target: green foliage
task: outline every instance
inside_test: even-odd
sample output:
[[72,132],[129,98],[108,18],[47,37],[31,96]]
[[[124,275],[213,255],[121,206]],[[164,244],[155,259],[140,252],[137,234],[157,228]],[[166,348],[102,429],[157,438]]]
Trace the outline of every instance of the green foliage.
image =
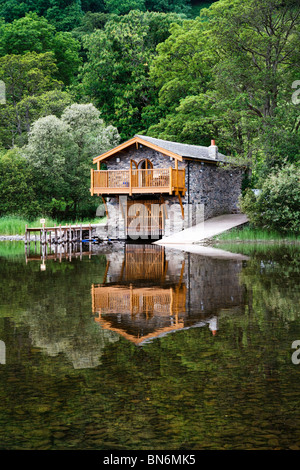
[[300,180],[300,167],[293,164],[284,166],[281,170],[276,170],[271,173],[266,180],[262,181],[260,193],[255,197],[253,191],[249,189],[241,200],[241,208],[248,216],[250,221],[256,226],[278,231],[285,233],[291,232],[300,233],[300,194],[299,190]]
[[90,172],[92,157],[117,145],[119,141],[119,135],[115,127],[106,126],[99,116],[99,112],[92,104],[73,104],[65,109],[60,118],[50,115],[39,119],[33,123],[29,136],[28,144],[21,150],[34,170],[36,192],[41,206],[45,213],[55,217],[73,217],[87,210],[95,210],[95,200],[89,195],[90,177]]
[[7,101],[5,105],[0,107],[0,114],[3,125],[1,128],[0,140],[6,148],[16,144],[22,146],[27,139],[27,133],[30,129],[30,115],[36,115],[39,107],[43,107],[43,103],[36,104],[42,94],[45,99],[45,94],[51,91],[61,89],[61,84],[55,77],[57,69],[53,52],[47,52],[39,54],[35,52],[28,52],[21,55],[6,55],[0,59],[0,80],[4,80],[6,87],[6,97]]
[[70,31],[80,23],[80,19],[83,14],[80,0],[25,0],[21,2],[17,0],[0,0],[0,17],[3,17],[7,22],[11,22],[16,19],[21,18],[27,13],[34,12],[40,16],[44,16],[46,18],[59,30]]
[[72,31],[72,29],[80,24],[80,20],[83,15],[83,13],[81,9],[80,0],[72,1],[61,0],[56,0],[49,5],[54,5],[48,8],[45,16],[58,30],[65,31]]
[[164,110],[164,118],[147,132],[156,137],[169,138],[189,143],[206,143],[209,135],[217,139],[219,147],[225,152],[245,158],[255,163],[260,162],[260,170],[267,171],[284,156],[288,156],[290,162],[294,158],[299,138],[299,121],[295,107],[291,104],[292,84],[299,74],[299,49],[297,45],[300,34],[299,9],[293,0],[283,3],[279,0],[250,1],[238,0],[221,0],[212,4],[210,8],[202,10],[200,17],[173,28],[171,36],[164,43],[159,45],[157,58],[152,62],[150,74],[159,89],[159,101]]
[[[37,228],[41,227],[40,219],[43,218],[45,219],[45,227],[52,227],[60,225],[66,225],[70,224],[72,225],[87,224],[96,224],[100,223],[104,220],[100,218],[93,218],[83,219],[79,218],[65,221],[60,219],[54,219],[50,217],[44,217],[44,213],[40,211],[40,217],[35,218],[39,210],[35,210],[33,214],[27,218],[20,216],[6,216],[0,217],[0,235],[7,236],[11,236],[18,235],[23,236],[25,232],[26,226],[33,228],[35,227]],[[24,245],[22,242],[22,253],[23,255],[24,249]]]
[[[27,144],[33,122],[51,115],[53,121],[52,136],[55,142],[56,156],[64,161],[72,161],[72,151],[79,148],[82,161],[101,151],[115,141],[115,128],[118,128],[122,141],[142,132],[153,136],[192,144],[207,145],[213,137],[222,152],[240,158],[252,167],[252,181],[245,182],[252,187],[266,179],[274,167],[279,169],[286,163],[298,163],[300,155],[300,127],[298,107],[292,102],[293,82],[299,78],[300,57],[299,52],[300,27],[299,6],[295,0],[221,0],[214,2],[179,0],[51,0],[0,0],[0,80],[5,81],[7,103],[0,106],[0,148],[21,147]],[[74,102],[93,103],[112,127],[97,137],[92,123],[85,136],[83,129],[67,130],[71,123],[62,119],[62,113]],[[58,175],[53,197],[40,187],[42,202],[50,213],[68,211],[84,190],[71,170],[74,185],[81,188],[76,196],[65,193],[63,186],[64,174]],[[63,137],[69,145],[59,144],[58,140]],[[39,151],[49,150],[46,143]],[[58,127],[55,139],[55,122]]]
[[104,0],[81,0],[81,5],[84,12],[102,12],[106,9],[105,8]]
[[72,35],[76,38],[82,39],[84,35],[92,33],[96,29],[103,29],[106,23],[111,17],[111,15],[106,13],[96,13],[88,12],[82,17],[80,25],[72,30]]
[[139,10],[144,11],[145,9],[145,0],[124,0],[121,2],[118,0],[104,0],[106,8],[109,13],[111,13],[119,15],[123,15],[127,14],[132,10]]
[[148,75],[149,66],[154,55],[158,36],[160,40],[166,39],[171,23],[180,20],[178,16],[171,14],[131,11],[128,15],[113,18],[106,23],[103,30],[96,30],[93,34],[86,36],[84,44],[87,50],[88,61],[84,66],[80,77],[82,81],[81,93],[90,98],[106,117],[106,120],[114,125],[118,124],[118,128],[122,139],[131,138],[133,134],[144,128],[144,124],[142,120],[143,110],[156,102],[156,93]]
[[[290,233],[283,234],[279,232],[261,228],[256,228],[252,226],[247,225],[246,227],[236,228],[225,232],[214,237],[214,240],[218,242],[222,242],[222,246],[225,250],[223,243],[225,241],[232,242],[232,245],[228,244],[230,247],[227,251],[231,251],[232,246],[234,246],[234,242],[242,242],[247,244],[247,246],[249,242],[254,242],[255,244],[261,242],[276,242],[295,241],[299,239],[296,234]],[[240,243],[234,247],[238,250],[240,245]]]
[[78,70],[80,63],[79,55],[80,43],[73,38],[70,32],[57,32],[54,26],[49,23],[45,18],[39,16],[35,13],[29,13],[23,18],[18,19],[10,23],[1,25],[0,29],[1,33],[0,42],[0,47],[1,55],[14,54],[23,54],[27,52],[34,52],[38,53],[53,52],[55,57],[57,69],[55,77],[66,85],[71,83]]
[[149,11],[156,11],[168,13],[169,12],[173,12],[186,14],[190,13],[191,8],[191,4],[190,0],[145,0],[146,9]]
[[36,213],[39,209],[39,205],[36,201],[36,196],[34,188],[34,176],[33,169],[29,166],[25,158],[21,156],[18,149],[14,149],[0,155],[0,215],[13,214],[30,217]]
[[190,0],[122,0],[121,2],[116,0],[24,0],[21,2],[18,0],[0,0],[0,18],[2,17],[8,22],[24,17],[26,13],[33,12],[48,19],[58,30],[65,31],[70,31],[80,25],[80,22],[85,12],[99,13],[103,13],[111,12],[119,14],[124,14],[134,9],[139,9],[151,11],[170,12],[182,13],[186,14],[190,12]]

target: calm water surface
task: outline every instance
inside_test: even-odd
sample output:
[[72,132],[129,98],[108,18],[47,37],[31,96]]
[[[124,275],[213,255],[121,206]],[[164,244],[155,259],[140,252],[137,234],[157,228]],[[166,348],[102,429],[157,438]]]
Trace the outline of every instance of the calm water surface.
[[299,248],[294,246],[272,247],[254,245],[230,248],[243,256],[212,257],[143,245],[131,245],[109,248],[92,255],[47,258],[45,264],[38,259],[25,259],[23,243],[0,242],[0,448],[11,450],[24,449],[151,450],[252,449],[300,449],[300,365],[292,363],[292,342],[300,340],[299,281],[300,265]]

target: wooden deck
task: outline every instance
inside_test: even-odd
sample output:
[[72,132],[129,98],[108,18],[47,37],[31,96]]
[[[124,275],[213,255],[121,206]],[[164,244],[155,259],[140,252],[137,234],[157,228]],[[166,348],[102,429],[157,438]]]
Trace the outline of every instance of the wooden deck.
[[126,194],[149,194],[160,193],[177,194],[178,192],[184,194],[186,190],[185,185],[185,169],[169,168],[135,169],[121,170],[91,170],[91,195]]
[[28,227],[26,224],[25,233],[25,244],[30,243],[32,234],[36,237],[34,241],[37,241],[37,235],[41,244],[62,243],[69,243],[77,241],[82,243],[83,237],[83,232],[88,232],[89,236],[87,240],[92,240],[92,228],[91,224],[87,225],[69,225],[63,226],[62,225],[50,227],[45,227],[44,225],[40,227]]

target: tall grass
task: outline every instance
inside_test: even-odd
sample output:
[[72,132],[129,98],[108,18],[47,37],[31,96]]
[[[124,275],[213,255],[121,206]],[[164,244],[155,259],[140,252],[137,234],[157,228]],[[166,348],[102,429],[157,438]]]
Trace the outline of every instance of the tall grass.
[[[24,235],[26,226],[27,225],[32,228],[41,226],[40,218],[33,221],[29,221],[17,216],[1,217],[0,220],[0,235],[10,236],[17,235]],[[59,224],[64,225],[71,224],[73,225],[82,223],[83,224],[94,224],[103,222],[104,218],[96,218],[92,220],[86,220],[62,221],[58,221],[54,219],[50,218],[45,218],[45,226],[50,227],[55,225],[58,226]]]
[[214,237],[214,241],[223,242],[223,241],[240,242],[269,242],[292,241],[300,241],[300,236],[292,233],[288,234],[281,234],[277,232],[256,228],[250,226],[246,226],[242,228],[235,228],[218,235]]

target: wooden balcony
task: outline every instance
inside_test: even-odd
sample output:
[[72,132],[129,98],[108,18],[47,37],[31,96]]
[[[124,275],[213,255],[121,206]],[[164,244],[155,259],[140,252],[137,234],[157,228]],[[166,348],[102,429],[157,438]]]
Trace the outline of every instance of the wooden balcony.
[[105,195],[110,194],[148,194],[161,193],[176,194],[180,193],[184,194],[185,190],[185,169],[176,169],[170,168],[137,169],[119,170],[91,170],[91,194]]

